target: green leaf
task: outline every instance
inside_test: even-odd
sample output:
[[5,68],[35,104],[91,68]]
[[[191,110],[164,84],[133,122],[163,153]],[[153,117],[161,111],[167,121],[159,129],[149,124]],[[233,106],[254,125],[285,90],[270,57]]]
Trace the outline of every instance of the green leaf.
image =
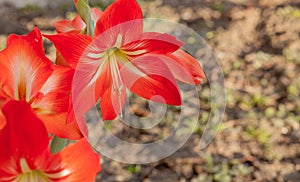
[[52,154],[55,154],[62,150],[63,148],[67,146],[68,142],[66,139],[63,139],[56,136],[54,136],[51,143],[50,147],[50,151],[51,149]]

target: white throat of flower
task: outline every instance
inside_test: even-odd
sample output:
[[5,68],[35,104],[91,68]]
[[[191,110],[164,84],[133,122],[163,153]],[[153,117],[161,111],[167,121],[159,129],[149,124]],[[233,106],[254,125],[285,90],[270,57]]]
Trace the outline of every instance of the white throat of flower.
[[19,174],[15,180],[12,182],[49,182],[51,178],[52,179],[58,179],[63,178],[69,175],[70,173],[70,171],[66,169],[60,171],[55,173],[47,173],[43,171],[36,169],[31,169],[27,162],[25,158],[21,158],[20,161],[21,174]]

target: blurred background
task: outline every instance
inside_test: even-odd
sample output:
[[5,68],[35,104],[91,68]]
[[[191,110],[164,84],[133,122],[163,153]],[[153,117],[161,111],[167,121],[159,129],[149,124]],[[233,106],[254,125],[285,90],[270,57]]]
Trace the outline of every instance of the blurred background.
[[[200,150],[198,144],[208,118],[210,110],[210,87],[206,80],[198,87],[201,106],[199,124],[194,130],[193,134],[182,148],[169,157],[153,163],[142,165],[125,164],[102,157],[102,172],[97,176],[97,181],[165,181],[219,182],[242,181],[285,181],[296,182],[300,181],[300,0],[139,0],[145,17],[166,19],[178,22],[191,28],[197,32],[206,40],[218,59],[224,73],[226,84],[226,112],[220,129],[214,141],[204,150]],[[54,33],[53,23],[57,20],[74,17],[75,8],[72,0],[58,1],[40,1],[30,0],[24,1],[0,0],[0,50],[5,48],[6,37],[11,33],[25,34],[37,26],[45,33]],[[129,141],[149,142],[161,138],[170,131],[170,126],[176,119],[176,114],[180,110],[175,107],[170,107],[165,115],[164,122],[160,123],[156,129],[147,131],[123,127],[119,133],[120,137]],[[148,115],[149,108],[144,100],[135,99],[131,105],[136,114],[140,116]],[[50,59],[55,60],[55,49],[49,42],[45,41],[46,52]],[[113,1],[93,0],[91,5],[104,9]],[[106,124],[110,127],[118,125],[118,121]]]

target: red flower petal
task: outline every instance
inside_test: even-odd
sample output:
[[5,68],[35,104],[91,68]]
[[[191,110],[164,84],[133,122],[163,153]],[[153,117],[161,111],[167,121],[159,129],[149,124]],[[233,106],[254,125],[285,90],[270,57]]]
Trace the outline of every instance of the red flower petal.
[[[4,70],[0,74],[0,80],[1,86],[0,90],[2,102],[8,99],[25,100],[32,106],[41,119],[41,115],[45,115],[51,118],[50,120],[56,117],[61,119],[53,121],[54,123],[61,122],[59,123],[62,127],[66,122],[66,113],[68,112],[70,92],[71,88],[73,73],[72,69],[57,66],[53,66],[51,62],[45,57],[41,41],[41,36],[38,30],[37,29],[25,36],[21,36],[11,35],[8,39],[8,47],[0,53],[0,57],[6,61],[0,62],[0,68]],[[57,133],[56,130],[59,131],[61,130],[53,128],[50,132],[63,137],[68,137],[68,132]],[[78,128],[77,131],[74,135],[81,136]],[[65,118],[62,118],[58,115],[65,115]],[[50,122],[47,118],[44,122]],[[49,124],[53,127],[53,122]],[[4,125],[2,121],[1,123],[2,127]],[[47,128],[51,128],[49,125]]]
[[[60,33],[80,33],[84,30],[86,26],[85,22],[81,19],[80,15],[78,15],[72,20],[62,20],[55,22],[54,26],[55,26],[57,32]],[[103,13],[102,11],[96,8],[92,8],[91,11],[91,17],[94,22],[95,23],[96,23]],[[56,54],[56,58],[55,62],[57,65],[68,66],[69,68],[69,65],[65,60],[62,55],[58,52]]]
[[[43,45],[42,36],[39,29],[36,27],[32,30],[34,31],[29,32],[28,35],[24,35],[20,36],[18,35],[17,37],[27,41],[34,49],[42,60],[48,64],[50,60],[45,56],[45,51]],[[7,42],[7,46],[9,46],[9,44],[15,44],[14,41],[14,39],[8,39]]]
[[[115,118],[121,111],[120,105],[123,106],[125,101],[125,90],[122,90],[122,93],[120,95],[112,90],[112,86],[113,82],[111,72],[110,63],[104,63],[104,65],[101,65],[102,62],[98,59],[94,59],[89,56],[90,52],[86,52],[81,58],[82,61],[78,63],[74,78],[72,94],[73,94],[73,103],[74,111],[77,116],[81,117],[101,98],[100,102],[103,116],[104,120],[111,120]],[[114,108],[116,104],[119,107]],[[84,102],[81,101],[84,100]]]
[[134,93],[146,99],[152,100],[157,102],[174,105],[181,105],[181,100],[180,93],[175,80],[173,76],[167,67],[160,58],[155,55],[149,55],[145,56],[139,57],[133,60],[121,69],[122,78],[124,78],[125,85]]
[[109,70],[109,64],[100,65],[101,61],[98,59],[94,59],[88,56],[89,53],[83,55],[81,60],[78,64],[74,77],[73,82],[72,95],[73,109],[76,114],[76,116],[80,117],[84,115],[99,99],[110,85],[111,83],[111,76]]
[[[134,20],[142,19],[142,13],[141,9],[138,4],[135,0],[117,0],[117,1],[110,5],[104,12],[101,16],[96,25],[95,30],[95,36],[97,36],[101,34],[107,30],[115,26],[129,21]],[[134,27],[133,28],[138,30],[141,34],[143,26],[142,21],[138,21],[140,22],[138,24],[134,23]],[[127,29],[127,31],[131,31],[131,29]]]
[[118,114],[120,114],[125,103],[126,99],[126,88],[124,88],[116,90],[113,89],[113,86],[108,87],[105,92],[102,96],[100,100],[100,107],[102,112],[102,116],[103,120],[112,120],[116,118]]
[[75,143],[76,144],[71,144],[69,145],[58,154],[54,157],[58,157],[62,159],[61,163],[64,164],[64,168],[68,170],[71,173],[67,177],[61,180],[62,182],[64,181],[81,182],[90,182],[95,180],[95,177],[97,173],[101,170],[100,161],[100,156],[93,151],[91,147],[86,140],[87,139],[82,139]]
[[152,32],[148,32],[143,34],[142,38],[139,40],[135,40],[121,47],[129,55],[134,57],[142,55],[146,53],[162,54],[166,54],[171,53],[179,49],[183,44],[182,42],[177,40],[174,36],[167,34],[163,34]]
[[56,57],[55,64],[58,65],[67,67],[71,67],[70,66],[65,60],[61,54],[57,51],[56,52]]
[[[0,110],[0,134],[1,132],[1,131],[6,124],[6,119],[2,112]],[[1,103],[0,108],[2,108],[2,104]]]
[[83,135],[76,122],[74,122],[70,124],[66,124],[67,112],[65,113],[57,114],[53,115],[49,114],[42,114],[38,116],[44,123],[49,133],[51,133],[61,138],[66,138],[71,140],[75,140],[79,139],[83,137]]
[[52,72],[51,61],[45,57],[43,50],[41,38],[38,30],[37,29],[25,36],[9,35],[7,43],[7,48],[0,52],[0,56],[3,61],[0,62],[0,70],[1,68],[0,77],[1,89],[3,89],[7,96],[7,98],[22,99],[29,101],[31,97],[38,93],[41,87],[46,81]]
[[202,67],[201,66],[198,62],[197,60],[187,53],[182,50],[179,50],[171,54],[167,54],[168,58],[165,58],[161,57],[164,59],[164,63],[168,66],[171,71],[176,79],[183,82],[191,84],[200,84],[203,78],[205,78],[205,74]]
[[54,23],[55,28],[58,33],[80,33],[86,26],[85,22],[83,21],[79,15],[78,15],[72,20],[61,20]]
[[55,47],[62,55],[66,61],[71,67],[75,69],[78,62],[81,56],[87,47],[92,41],[92,37],[86,35],[71,33],[60,33],[62,34],[50,35],[43,35],[47,38],[52,42],[53,42]]
[[32,107],[35,108],[38,115],[44,122],[49,132],[63,138],[74,139],[78,139],[82,137],[82,135],[75,121],[72,125],[66,125],[67,119],[67,113],[70,106],[69,104],[72,81],[74,70],[72,69],[60,66],[54,66],[54,72],[49,78],[43,86],[33,102],[32,103]]
[[[94,96],[93,94],[95,94],[95,84],[91,85],[87,85],[86,87],[79,91],[79,90],[72,94],[72,109],[69,110],[69,113],[67,123],[71,123],[78,120],[76,119],[84,117],[85,113],[89,111],[95,104],[97,101]],[[78,123],[79,127],[84,126],[84,123],[80,124],[81,123]],[[76,115],[76,116],[74,115],[75,113]]]
[[[66,124],[69,125],[73,125],[77,127],[76,130],[77,131],[78,131],[77,128],[80,130],[80,133],[82,136],[87,138],[88,136],[88,130],[87,126],[86,121],[84,118],[84,114],[80,115],[77,112],[75,116],[75,114],[73,106],[73,104],[71,104],[69,110],[67,118],[67,120]],[[71,100],[70,103],[72,103]]]
[[39,96],[38,94],[36,100],[32,103],[33,107],[38,108],[41,110],[50,111],[54,113],[64,112],[68,112],[69,103],[67,102],[70,96],[70,92],[72,84],[72,80],[74,72],[74,70],[66,67],[58,66],[53,66],[54,71],[42,87],[39,92]]
[[[84,181],[88,182],[94,180],[97,172],[101,170],[100,163],[100,156],[94,152],[85,139],[80,140],[74,144],[69,145],[56,155],[51,155],[49,149],[49,139],[48,134],[44,125],[35,115],[28,104],[23,101],[16,101],[12,100],[5,104],[2,110],[7,119],[8,122],[0,134],[0,181],[10,181],[21,180],[20,175],[27,175],[27,180],[30,181],[40,180],[55,181],[70,181],[79,182]],[[38,170],[41,174],[33,172],[32,170]]]
[[35,158],[46,150],[48,149],[48,140],[49,140],[47,131],[41,120],[36,117],[29,104],[23,101],[16,101],[12,100],[3,105],[2,111],[6,118],[7,123],[3,129],[0,134],[0,164],[4,164],[2,162],[10,159],[9,155],[10,156],[26,157]]

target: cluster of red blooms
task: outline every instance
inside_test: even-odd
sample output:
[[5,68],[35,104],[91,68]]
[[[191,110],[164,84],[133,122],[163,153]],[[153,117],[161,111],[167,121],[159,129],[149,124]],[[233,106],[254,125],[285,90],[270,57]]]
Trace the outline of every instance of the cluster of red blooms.
[[[94,180],[96,175],[101,169],[99,155],[94,152],[86,140],[87,133],[84,115],[95,103],[99,101],[103,120],[114,120],[121,111],[125,101],[127,89],[143,98],[174,105],[181,105],[181,99],[176,80],[190,84],[199,84],[204,76],[203,70],[196,60],[180,48],[183,44],[171,35],[152,32],[143,33],[142,11],[135,0],[118,0],[112,4],[103,12],[96,8],[86,9],[88,14],[84,17],[80,13],[81,5],[87,0],[73,0],[79,13],[73,20],[62,20],[55,23],[57,34],[53,35],[42,35],[37,27],[27,35],[10,35],[7,40],[7,47],[0,52],[0,108],[0,181],[13,181],[17,182],[26,181],[34,182],[47,181],[72,181],[89,182]],[[49,144],[54,136],[76,141],[55,154],[50,151]],[[46,57],[43,45],[43,36],[49,39],[57,49],[57,57],[54,64]],[[160,95],[163,99],[154,100],[156,95]],[[92,27],[92,33],[86,30]]]

